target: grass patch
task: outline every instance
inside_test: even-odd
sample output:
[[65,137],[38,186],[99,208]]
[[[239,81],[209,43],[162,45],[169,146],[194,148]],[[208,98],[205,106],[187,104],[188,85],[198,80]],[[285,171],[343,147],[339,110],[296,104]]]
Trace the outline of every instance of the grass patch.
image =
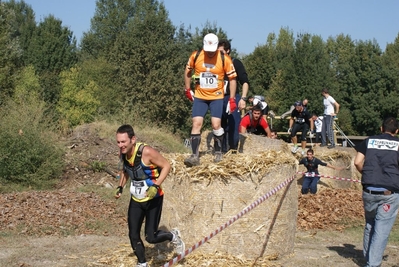
[[[350,219],[346,220],[343,220],[342,223],[344,224],[345,228],[344,233],[351,236],[359,236],[363,239],[363,234],[365,222],[363,219],[354,220],[354,219],[348,220]],[[389,243],[392,245],[398,246],[399,244],[399,224],[398,220],[396,220],[389,237]]]

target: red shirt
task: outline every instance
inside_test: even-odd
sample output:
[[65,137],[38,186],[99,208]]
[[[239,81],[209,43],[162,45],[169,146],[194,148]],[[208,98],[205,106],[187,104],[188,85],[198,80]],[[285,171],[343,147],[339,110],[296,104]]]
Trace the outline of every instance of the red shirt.
[[239,127],[239,132],[241,132],[241,127],[243,127],[248,130],[246,131],[251,133],[260,135],[261,134],[267,135],[266,130],[269,127],[267,121],[261,116],[259,120],[257,121],[256,122],[253,118],[251,123],[250,115],[248,114],[241,119],[241,121]]

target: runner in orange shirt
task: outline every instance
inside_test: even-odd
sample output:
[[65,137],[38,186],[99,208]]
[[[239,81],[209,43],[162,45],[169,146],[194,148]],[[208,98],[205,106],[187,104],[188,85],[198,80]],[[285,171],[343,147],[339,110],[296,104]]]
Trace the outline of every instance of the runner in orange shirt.
[[[224,80],[225,74],[228,78],[230,83],[230,95],[235,96],[237,84],[236,81],[236,73],[231,58],[222,52],[218,51],[218,38],[214,33],[209,33],[204,38],[203,50],[198,53],[195,50],[191,55],[187,63],[184,76],[185,82],[185,94],[188,99],[193,102],[192,115],[192,119],[193,123],[191,133],[191,139],[192,155],[184,160],[184,164],[189,167],[199,165],[199,147],[201,139],[201,130],[204,118],[209,108],[211,115],[211,121],[214,138],[215,157],[214,161],[218,162],[222,160],[222,152],[221,147],[223,139],[224,131],[221,125],[221,119],[223,111],[224,85]],[[234,97],[229,99],[229,110],[232,114],[237,108]],[[190,87],[193,73],[195,80],[195,94],[193,95]]]

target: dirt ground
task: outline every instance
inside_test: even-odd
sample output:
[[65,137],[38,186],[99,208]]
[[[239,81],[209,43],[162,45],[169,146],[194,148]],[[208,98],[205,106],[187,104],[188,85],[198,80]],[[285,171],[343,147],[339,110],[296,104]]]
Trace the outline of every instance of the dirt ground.
[[[99,138],[90,128],[83,127],[65,142],[68,152],[65,157],[67,167],[59,184],[55,191],[12,193],[0,195],[0,266],[37,267],[51,266],[55,267],[68,266],[134,266],[135,258],[131,250],[127,234],[126,217],[127,204],[121,205],[112,198],[113,189],[116,185],[116,179],[111,175],[117,167],[117,151],[113,140]],[[313,266],[326,266],[349,267],[364,266],[362,254],[362,235],[361,228],[363,215],[360,191],[351,189],[342,189],[320,188],[319,194],[302,196],[299,193],[296,241],[293,254],[255,261],[245,259],[245,255],[224,255],[216,251],[211,255],[201,254],[201,247],[173,266],[283,266],[290,267]],[[173,250],[166,243],[158,246],[150,246],[147,250],[152,266],[161,266],[174,257]],[[384,261],[382,266],[399,267],[399,249],[389,243],[385,253]],[[99,186],[110,193],[109,199],[100,196],[90,189],[94,186]],[[109,167],[104,171],[95,171],[97,166],[93,162],[107,162]],[[394,231],[399,231],[396,225]]]

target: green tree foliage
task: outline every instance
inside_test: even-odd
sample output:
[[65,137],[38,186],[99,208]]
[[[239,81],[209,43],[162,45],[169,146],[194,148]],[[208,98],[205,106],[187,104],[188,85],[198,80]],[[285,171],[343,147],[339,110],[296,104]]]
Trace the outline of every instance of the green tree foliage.
[[0,2],[0,105],[4,104],[4,100],[11,96],[13,92],[14,86],[14,80],[15,76],[18,71],[22,54],[18,40],[13,36],[14,28],[16,21],[15,13],[10,9],[9,9],[5,3]]
[[330,68],[329,61],[329,57],[324,43],[321,37],[308,34],[300,34],[295,43],[294,66],[295,72],[295,76],[292,77],[291,84],[291,88],[295,88],[293,94],[296,94],[296,99],[301,100],[307,98],[309,101],[309,107],[311,111],[321,115],[324,110],[324,106],[322,104],[322,99],[321,92],[322,88],[334,89],[333,80],[333,73]]
[[15,92],[13,98],[16,103],[19,104],[29,103],[30,105],[34,105],[35,103],[40,101],[43,102],[40,98],[41,87],[39,81],[39,77],[35,73],[35,68],[31,65],[24,68],[20,73],[20,77],[16,83]]
[[399,117],[399,109],[397,104],[399,100],[399,33],[393,43],[387,45],[386,52],[382,56],[382,65],[384,66],[386,77],[386,91],[387,89],[386,97],[380,99],[381,103],[380,104],[386,109],[388,114],[392,116]]
[[9,98],[5,105],[0,108],[0,120],[3,124],[0,128],[0,165],[0,183],[4,185],[20,184],[34,188],[48,188],[59,174],[62,170],[64,164],[61,159],[64,152],[57,143],[57,139],[52,130],[52,120],[47,117],[44,101],[38,96],[37,91],[39,88],[39,78],[35,75],[33,67],[29,66],[23,70],[16,81],[16,92],[13,98]]
[[[228,39],[228,35],[214,23],[205,22],[205,26],[192,32],[183,25],[176,27],[171,22],[163,2],[154,0],[97,0],[95,13],[91,21],[91,29],[83,36],[78,64],[76,41],[68,28],[62,26],[62,22],[50,15],[35,26],[32,8],[23,1],[11,0],[5,3],[0,2],[0,107],[14,92],[19,95],[20,87],[29,88],[28,84],[16,86],[16,77],[29,69],[20,70],[25,66],[32,66],[39,78],[40,86],[34,85],[34,92],[40,92],[48,106],[57,106],[57,110],[70,125],[92,120],[99,116],[116,118],[124,122],[148,124],[165,127],[173,132],[188,134],[191,124],[190,114],[192,105],[184,96],[183,89],[184,84],[183,75],[185,65],[189,56],[194,50],[201,49],[204,35],[210,32],[216,33],[219,37]],[[266,44],[256,47],[252,53],[242,58],[250,79],[250,94],[265,95],[269,105],[278,115],[288,110],[294,101],[305,98],[310,100],[310,110],[320,115],[323,111],[320,89],[328,88],[333,96],[341,105],[339,119],[340,127],[348,134],[368,135],[378,131],[377,125],[385,115],[399,116],[396,103],[399,99],[399,35],[392,44],[388,44],[384,54],[375,41],[352,41],[350,36],[342,34],[324,41],[317,35],[302,33],[294,37],[292,30],[282,27],[278,33],[267,34]],[[88,114],[81,113],[84,105],[89,103]],[[233,43],[232,57],[238,57]],[[62,102],[57,105],[62,91]],[[287,127],[282,121],[278,127]],[[88,96],[87,103],[82,99]]]
[[96,0],[96,8],[94,16],[91,20],[91,26],[89,31],[83,34],[81,45],[81,49],[86,55],[90,55],[96,58],[102,56],[108,57],[118,37],[122,34],[126,34],[126,29],[129,22],[133,17],[136,11],[135,6],[135,1],[129,0]]
[[[292,79],[292,75],[295,75],[293,67],[293,59],[295,51],[294,46],[294,39],[292,31],[282,28],[279,37],[272,33],[268,36],[266,45],[258,46],[253,53],[244,58],[244,62],[250,79],[250,88],[251,94],[264,95],[270,103],[270,107],[279,113],[286,111],[295,100],[296,98],[296,92],[290,83]],[[279,85],[273,89],[279,88],[283,90],[280,95],[276,92],[273,92],[273,98],[269,96],[268,92],[275,77],[278,77]],[[289,89],[290,94],[285,94],[283,93]]]
[[353,122],[360,135],[369,135],[377,132],[380,125],[383,115],[381,112],[383,107],[379,105],[378,100],[383,98],[385,93],[385,80],[381,62],[381,51],[379,47],[369,41],[367,42],[360,41],[355,48],[355,55],[352,59],[351,63],[358,81],[356,87],[352,88],[352,94],[354,101],[352,101],[350,109],[352,112]]
[[13,28],[12,37],[14,39],[18,39],[19,44],[23,54],[22,53],[24,65],[27,65],[28,50],[32,36],[36,28],[35,16],[32,7],[22,0],[23,1],[19,1],[11,0],[4,3],[7,8],[13,11],[15,16],[15,20],[13,24]]
[[[320,37],[305,33],[299,34],[295,40],[289,30],[281,29],[278,38],[273,34],[269,34],[266,44],[255,48],[254,52],[244,58],[251,81],[251,93],[266,95],[269,105],[278,114],[285,112],[294,101],[306,98],[310,99],[310,111],[320,114],[323,112],[322,99],[320,92],[322,88],[328,88],[331,94],[340,104],[339,125],[348,134],[370,135],[378,131],[378,126],[384,117],[390,115],[398,116],[398,110],[395,104],[398,99],[398,60],[391,60],[397,58],[397,47],[393,44],[387,46],[387,53],[384,55],[375,41],[365,41],[353,42],[349,36],[339,35],[335,38],[331,37],[325,43]],[[285,128],[284,123],[276,126]]]
[[184,44],[188,44],[186,32],[182,29],[176,35],[176,28],[172,25],[165,7],[157,1],[147,0],[134,1],[128,0],[108,1],[102,0],[97,2],[97,6],[95,15],[91,22],[91,28],[82,40],[82,53],[84,57],[103,58],[112,66],[114,83],[120,99],[118,106],[125,121],[151,122],[156,125],[165,124],[172,131],[179,131],[181,126],[186,124],[186,119],[189,115],[189,103],[184,100],[182,76],[184,65],[187,59],[182,51],[188,51]]
[[92,81],[97,85],[99,89],[95,94],[96,98],[100,103],[100,105],[97,111],[97,115],[103,119],[109,118],[121,112],[121,103],[123,103],[123,99],[120,93],[121,91],[121,87],[118,82],[114,82],[119,80],[116,76],[116,72],[114,67],[111,63],[107,61],[102,57],[96,59],[92,58],[88,58],[85,60],[79,63],[79,74],[83,79]]
[[64,70],[69,69],[77,63],[76,40],[71,31],[66,27],[62,26],[62,21],[50,15],[40,22],[32,36],[28,50],[27,63],[33,65],[40,76],[40,81],[44,91],[44,98],[47,103],[55,104],[58,100],[60,88],[58,75]]
[[353,101],[353,98],[358,98],[358,95],[354,94],[353,90],[357,85],[358,80],[354,69],[351,63],[355,54],[355,50],[356,44],[351,40],[350,36],[346,36],[341,34],[334,38],[332,36],[327,40],[326,45],[327,52],[329,56],[330,66],[334,79],[334,86],[329,88],[334,98],[339,102],[340,106],[339,123],[341,128],[345,130],[346,133],[355,135],[357,134],[353,126],[353,118],[350,111],[351,110],[350,105]]
[[62,121],[63,121],[62,125],[67,128],[76,126],[80,124],[87,123],[94,121],[95,116],[100,103],[95,96],[99,89],[96,83],[90,80],[82,79],[78,68],[72,68],[68,71],[63,71],[60,75],[61,86],[62,88],[60,98],[56,107],[57,111],[61,114]]

